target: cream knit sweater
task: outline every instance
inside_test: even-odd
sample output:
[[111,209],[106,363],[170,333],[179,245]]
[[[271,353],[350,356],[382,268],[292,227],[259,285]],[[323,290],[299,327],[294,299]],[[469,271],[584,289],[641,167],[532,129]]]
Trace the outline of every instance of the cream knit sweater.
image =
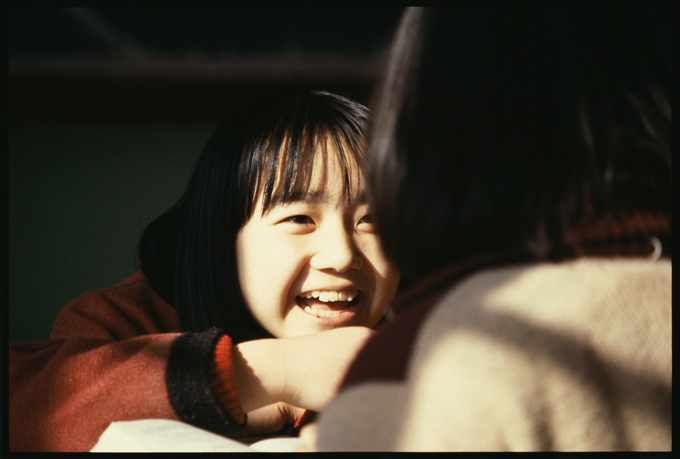
[[453,287],[437,304],[421,327],[404,382],[366,382],[344,390],[318,419],[317,449],[324,451],[498,451],[671,450],[672,307],[671,260],[662,259],[655,262],[641,259],[603,259],[589,258],[556,264],[548,263],[493,269],[474,274]]

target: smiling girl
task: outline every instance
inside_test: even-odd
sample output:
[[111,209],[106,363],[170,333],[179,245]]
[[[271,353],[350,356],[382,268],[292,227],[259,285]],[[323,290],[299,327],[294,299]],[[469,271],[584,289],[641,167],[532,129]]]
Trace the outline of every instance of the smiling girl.
[[320,410],[330,401],[349,364],[384,314],[397,289],[399,274],[382,253],[365,198],[360,166],[367,109],[354,101],[326,92],[279,91],[258,96],[232,111],[208,141],[183,197],[145,230],[139,245],[142,271],[113,288],[86,293],[63,308],[56,320],[49,340],[13,344],[10,348],[10,450],[88,450],[111,421],[147,418],[179,419],[226,435],[250,435],[274,432],[301,419],[305,410]]

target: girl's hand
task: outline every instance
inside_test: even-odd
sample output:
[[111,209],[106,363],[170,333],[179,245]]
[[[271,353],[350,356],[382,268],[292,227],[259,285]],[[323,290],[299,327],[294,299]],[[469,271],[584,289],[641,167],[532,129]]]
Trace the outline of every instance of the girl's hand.
[[318,426],[317,422],[313,422],[302,427],[300,431],[299,436],[301,444],[295,452],[317,452],[316,445]]
[[265,435],[274,433],[279,431],[287,425],[292,425],[304,414],[304,409],[295,407],[282,402],[278,402],[249,412],[246,426],[239,436],[248,437]]
[[320,412],[334,397],[345,374],[358,352],[364,344],[375,332],[365,327],[344,327],[314,334],[291,338],[255,340],[241,343],[233,348],[234,368],[237,386],[243,410],[248,413],[263,407],[281,402],[291,406]]

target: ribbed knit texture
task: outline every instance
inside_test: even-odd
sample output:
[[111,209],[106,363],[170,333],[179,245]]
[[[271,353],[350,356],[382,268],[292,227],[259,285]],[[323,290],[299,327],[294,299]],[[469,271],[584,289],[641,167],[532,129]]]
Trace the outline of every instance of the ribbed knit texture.
[[[214,355],[213,351],[217,343],[225,336],[217,327],[200,333],[185,333],[178,337],[173,344],[168,362],[166,373],[166,383],[168,390],[168,396],[172,407],[180,420],[197,426],[201,428],[229,436],[239,433],[245,425],[246,418],[241,410],[237,410],[235,418],[225,407],[214,392],[212,386],[212,380],[209,375],[209,369]],[[235,377],[231,377],[231,386],[236,392]],[[231,343],[230,339],[227,343],[230,349]],[[233,376],[233,367],[231,371]]]
[[236,383],[232,354],[232,339],[228,336],[224,335],[219,340],[214,350],[214,354],[210,361],[208,370],[213,390],[219,401],[236,423],[241,424],[245,424],[246,418],[242,408]]

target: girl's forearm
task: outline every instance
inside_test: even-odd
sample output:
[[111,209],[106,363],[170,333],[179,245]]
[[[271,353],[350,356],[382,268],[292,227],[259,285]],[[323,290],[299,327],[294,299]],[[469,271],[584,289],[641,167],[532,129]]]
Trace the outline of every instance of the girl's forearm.
[[247,413],[255,409],[278,402],[282,402],[297,407],[320,412],[334,396],[349,366],[366,341],[375,333],[366,327],[344,327],[314,334],[289,338],[257,340],[241,343],[233,347],[233,363],[237,387],[243,411]]
[[240,343],[233,347],[233,364],[237,387],[243,411],[247,413],[256,409],[276,402],[283,401],[285,366],[285,355],[281,352],[282,340],[276,339],[263,339]]

